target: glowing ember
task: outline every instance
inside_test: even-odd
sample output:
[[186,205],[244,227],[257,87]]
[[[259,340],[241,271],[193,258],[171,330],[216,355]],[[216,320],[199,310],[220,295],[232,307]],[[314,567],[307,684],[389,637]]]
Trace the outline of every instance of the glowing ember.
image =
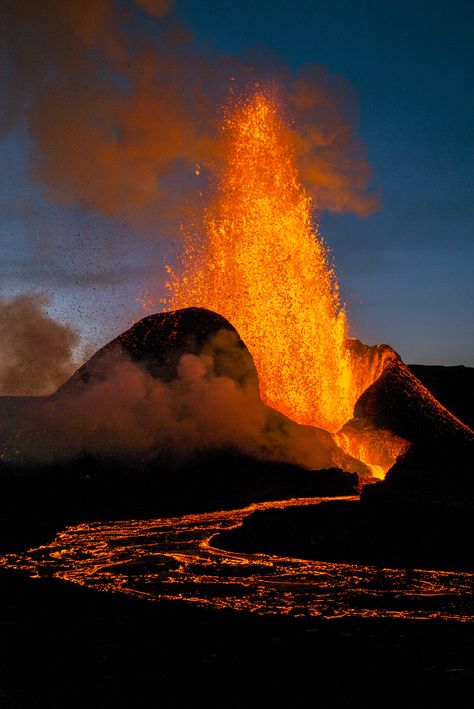
[[182,275],[175,275],[170,269],[170,307],[203,306],[224,315],[236,328],[252,354],[260,377],[261,394],[264,401],[298,422],[336,431],[351,417],[356,396],[352,389],[349,360],[345,350],[346,316],[340,302],[337,283],[326,250],[313,225],[311,199],[299,183],[289,132],[280,115],[277,100],[268,92],[259,91],[226,118],[225,133],[228,141],[225,165],[221,173],[215,201],[206,211],[204,221],[206,235],[193,233],[187,237]]

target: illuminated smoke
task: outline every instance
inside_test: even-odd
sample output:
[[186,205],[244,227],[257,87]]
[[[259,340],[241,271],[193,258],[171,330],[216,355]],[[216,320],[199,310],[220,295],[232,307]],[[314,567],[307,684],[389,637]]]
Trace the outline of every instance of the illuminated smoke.
[[[294,76],[274,60],[229,56],[198,45],[186,28],[179,25],[169,13],[172,3],[167,0],[137,0],[126,14],[114,0],[44,0],[35,4],[25,0],[4,0],[0,30],[5,67],[2,89],[5,107],[0,131],[7,131],[24,117],[34,148],[29,152],[31,173],[46,190],[49,198],[62,204],[80,206],[140,225],[145,217],[157,224],[186,219],[208,172],[212,172],[225,152],[218,126],[218,107],[232,87],[238,89],[259,75],[276,77],[287,91],[299,137],[294,146],[304,180],[321,209],[366,214],[377,206],[373,196],[367,194],[369,171],[363,148],[353,129],[351,111],[347,109],[349,89],[319,66],[308,67]],[[140,19],[142,32],[134,31],[134,23],[144,11],[150,16]],[[196,181],[195,163],[206,166]]]
[[48,303],[47,297],[35,294],[21,294],[9,301],[0,298],[0,396],[48,395],[55,391],[74,371],[73,349],[77,342],[77,335],[71,328],[56,321],[47,314],[45,308]]
[[125,461],[158,461],[158,466],[170,460],[175,464],[203,452],[229,448],[260,459],[294,463],[313,469],[338,467],[367,476],[367,468],[344,453],[326,431],[299,426],[264,405],[260,399],[255,369],[249,354],[238,345],[237,334],[222,329],[208,341],[200,354],[183,354],[179,361],[176,376],[169,382],[153,377],[141,364],[131,361],[124,351],[114,353],[103,361],[103,379],[92,379],[87,385],[66,387],[51,397],[4,408],[0,441],[4,459],[13,462],[48,462],[72,459],[85,453]]

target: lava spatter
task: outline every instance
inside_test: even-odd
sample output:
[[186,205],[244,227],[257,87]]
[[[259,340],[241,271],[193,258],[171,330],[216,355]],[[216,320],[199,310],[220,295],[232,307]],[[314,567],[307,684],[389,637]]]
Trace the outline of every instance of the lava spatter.
[[278,100],[271,91],[258,90],[227,116],[225,123],[226,158],[219,179],[215,197],[205,212],[202,234],[194,232],[188,235],[182,266],[179,274],[169,270],[170,308],[202,306],[224,315],[236,328],[252,354],[259,374],[261,394],[264,401],[298,422],[336,431],[350,418],[357,394],[353,389],[350,364],[345,345],[347,332],[346,315],[340,300],[337,281],[325,247],[312,221],[313,204],[310,197],[299,182],[291,135],[282,117]]

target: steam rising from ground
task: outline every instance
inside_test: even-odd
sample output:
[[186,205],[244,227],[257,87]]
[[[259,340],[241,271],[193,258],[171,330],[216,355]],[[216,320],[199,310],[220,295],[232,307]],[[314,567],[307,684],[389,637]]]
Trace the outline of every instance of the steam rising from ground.
[[106,379],[94,381],[78,389],[67,389],[48,399],[29,405],[27,410],[14,408],[3,422],[2,446],[6,460],[51,462],[72,459],[84,453],[138,462],[151,460],[179,462],[202,451],[230,448],[263,459],[292,462],[311,468],[343,467],[360,472],[364,467],[343,454],[330,434],[324,431],[300,426],[263,405],[259,396],[257,376],[250,355],[237,346],[237,336],[234,332],[220,331],[208,344],[200,355],[184,354],[179,361],[177,375],[171,382],[165,382],[153,377],[142,364],[131,361],[125,353],[111,358]]
[[0,298],[0,395],[5,396],[45,395],[54,392],[74,370],[73,349],[77,341],[77,335],[69,326],[61,324],[50,317],[45,310],[49,300],[46,296],[35,294],[21,294],[9,301]]

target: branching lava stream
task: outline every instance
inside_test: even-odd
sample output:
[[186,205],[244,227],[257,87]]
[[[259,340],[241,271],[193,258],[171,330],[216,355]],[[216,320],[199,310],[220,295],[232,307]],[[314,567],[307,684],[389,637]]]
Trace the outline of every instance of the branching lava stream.
[[217,533],[238,526],[246,516],[257,510],[320,503],[326,498],[301,499],[254,504],[239,510],[210,512],[173,518],[89,523],[67,528],[56,536],[50,544],[19,554],[10,554],[0,558],[0,567],[25,570],[32,578],[58,578],[91,588],[154,600],[167,599],[183,601],[198,605],[249,611],[258,613],[333,618],[345,616],[422,619],[438,618],[461,621],[473,621],[471,600],[474,589],[474,574],[457,572],[387,569],[359,565],[312,561],[261,554],[234,553],[214,548],[211,541]]

